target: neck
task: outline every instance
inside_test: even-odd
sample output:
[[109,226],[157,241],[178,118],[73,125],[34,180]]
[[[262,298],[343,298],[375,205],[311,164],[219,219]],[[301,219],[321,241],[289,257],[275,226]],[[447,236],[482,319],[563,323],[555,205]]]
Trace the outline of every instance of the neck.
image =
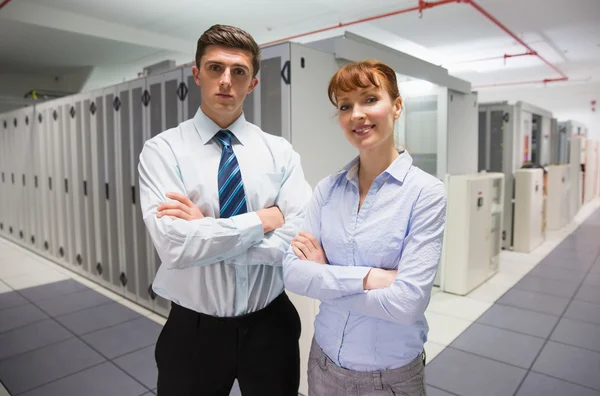
[[378,147],[368,150],[361,151],[359,156],[360,160],[359,177],[359,183],[366,183],[370,185],[376,177],[386,170],[393,162],[393,161],[399,157],[399,154],[392,140],[392,144],[382,144]]
[[204,114],[222,129],[226,129],[238,119],[242,113],[242,107],[236,111],[232,113],[228,113],[220,114],[215,112],[203,103],[200,107]]

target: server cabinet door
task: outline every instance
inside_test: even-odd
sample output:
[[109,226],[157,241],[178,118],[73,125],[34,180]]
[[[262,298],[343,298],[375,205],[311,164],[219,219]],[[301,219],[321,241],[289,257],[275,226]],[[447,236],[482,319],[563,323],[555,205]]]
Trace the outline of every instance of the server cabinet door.
[[106,194],[105,209],[106,216],[103,220],[107,231],[107,264],[109,268],[109,285],[111,289],[118,291],[122,289],[119,278],[120,272],[118,236],[117,211],[117,198],[116,162],[118,154],[116,144],[118,137],[118,114],[122,107],[122,102],[118,94],[116,86],[103,90],[104,104],[104,115],[105,119],[104,130],[104,139],[105,151],[104,149]]
[[53,151],[53,166],[52,189],[54,195],[55,215],[57,234],[55,250],[56,254],[56,258],[58,262],[64,263],[67,253],[66,248],[67,242],[66,221],[66,217],[65,213],[66,209],[65,188],[64,184],[65,176],[63,161],[63,156],[66,155],[63,148],[63,133],[65,121],[63,112],[64,110],[64,100],[55,102],[52,111],[52,116],[53,120],[52,127]]
[[[19,236],[23,245],[30,249],[32,248],[32,238],[34,234],[35,225],[34,204],[35,197],[33,189],[34,160],[33,145],[34,114],[34,107],[27,107],[24,111],[22,130],[22,167],[21,182],[24,197],[23,204],[23,232]],[[35,241],[35,236],[33,239]]]
[[83,259],[86,255],[87,247],[84,242],[86,229],[84,222],[85,214],[83,190],[83,174],[84,170],[83,161],[83,145],[82,141],[83,131],[83,95],[75,95],[69,111],[70,128],[69,135],[70,139],[69,154],[71,160],[69,193],[71,197],[72,207],[72,222],[71,220],[73,246],[70,250],[71,254],[71,263],[78,271],[83,272]]
[[15,183],[15,174],[17,167],[18,158],[16,138],[16,128],[18,124],[19,111],[13,113],[9,123],[8,134],[9,159],[8,163],[9,177],[9,184],[10,196],[9,201],[11,210],[9,214],[9,236],[11,240],[15,240],[15,237],[18,233],[19,212],[18,209],[18,192]]
[[82,148],[82,171],[83,178],[82,182],[84,215],[83,214],[84,230],[84,249],[82,266],[84,271],[88,272],[93,276],[97,275],[96,267],[96,229],[94,221],[94,193],[97,192],[97,184],[94,184],[94,169],[98,167],[93,165],[94,156],[92,154],[92,137],[96,135],[96,120],[97,106],[95,102],[95,98],[93,94],[85,94],[82,99],[82,132],[81,136]]
[[9,228],[10,237],[13,241],[18,242],[18,235],[20,224],[20,208],[19,204],[20,192],[16,180],[18,179],[19,165],[18,140],[18,134],[17,129],[19,124],[20,112],[18,111],[13,114],[12,125],[9,125],[9,146],[11,151],[10,156],[10,177],[11,199],[11,207],[13,212],[11,216],[11,220]]
[[74,253],[75,249],[74,234],[74,200],[72,192],[72,188],[73,182],[72,178],[71,137],[74,132],[73,129],[72,118],[74,118],[73,97],[68,97],[62,104],[63,125],[61,137],[62,139],[62,151],[61,162],[63,171],[62,188],[64,211],[65,247],[64,245],[65,255],[64,260],[71,268],[75,267]]
[[43,253],[42,247],[43,233],[43,214],[41,210],[41,194],[40,181],[41,169],[40,164],[41,158],[40,147],[40,138],[42,127],[42,117],[37,105],[34,110],[34,114],[31,122],[32,126],[31,151],[32,163],[32,178],[29,182],[33,197],[33,201],[31,209],[33,219],[31,223],[33,230],[30,240],[31,247],[38,252]]
[[4,141],[6,145],[5,151],[6,155],[5,160],[5,175],[6,197],[6,222],[5,227],[6,235],[9,239],[13,239],[15,230],[16,215],[15,210],[14,174],[15,149],[14,146],[14,124],[19,122],[16,120],[17,112],[11,112],[7,121],[7,127],[5,131]]
[[53,120],[51,108],[46,104],[37,106],[39,115],[37,120],[40,124],[39,138],[40,150],[40,175],[39,186],[41,202],[40,209],[42,213],[42,234],[41,247],[44,255],[49,258],[54,257],[54,244],[53,239],[56,235],[52,233],[54,228],[53,218],[54,214],[53,197],[53,193],[50,188],[50,180],[52,176],[52,147],[53,145],[51,137]]
[[11,114],[7,113],[0,116],[0,235],[8,236],[8,221],[7,219],[9,203],[8,198],[9,197],[7,181],[7,164],[9,152],[8,141],[8,120]]
[[125,295],[135,301],[136,282],[134,254],[135,250],[133,233],[132,216],[131,162],[130,137],[132,133],[132,97],[130,89],[130,82],[117,86],[117,93],[121,103],[121,107],[117,112],[117,126],[115,135],[117,168],[117,181],[116,196],[118,216],[117,220],[120,268],[119,281]]
[[[140,304],[153,310],[153,301],[150,297],[148,288],[150,279],[148,263],[147,242],[146,238],[147,233],[139,203],[139,172],[138,168],[139,158],[145,139],[145,128],[147,116],[147,109],[150,103],[150,94],[146,87],[146,79],[140,79],[130,83],[131,107],[131,130],[128,137],[130,152],[129,160],[131,195],[129,202],[130,207],[129,211],[130,215],[129,219],[131,227],[134,265],[134,271],[128,270],[132,277],[135,273],[135,283],[127,283],[127,293],[135,292],[135,300]],[[137,288],[132,291],[132,287]]]
[[[259,76],[259,83],[250,97],[246,99],[248,103],[245,108],[246,117],[250,119],[264,131],[277,136],[281,136],[291,142],[290,119],[290,92],[292,73],[291,75],[290,46],[288,42],[263,49]],[[249,115],[253,112],[253,116]]]
[[[108,244],[107,225],[106,221],[107,213],[106,209],[109,196],[109,187],[106,181],[105,158],[105,99],[102,91],[94,93],[94,100],[96,109],[95,118],[95,127],[92,126],[91,142],[92,168],[92,191],[95,231],[94,229],[96,250],[95,253],[95,262],[93,272],[104,286],[107,286],[110,281],[110,271],[108,253]],[[112,109],[111,103],[107,111]]]
[[[200,87],[196,85],[192,71],[192,64],[183,67],[183,80],[181,84],[180,92],[178,92],[178,97],[183,98],[182,109],[183,113],[182,120],[187,120],[193,118],[201,105],[201,92]],[[249,99],[248,97],[244,103],[244,111],[249,122],[253,122],[248,117],[246,110],[246,103]]]
[[[181,68],[177,70],[160,75],[149,77],[146,82],[150,97],[149,105],[147,109],[147,125],[146,136],[149,139],[168,129],[176,126],[181,122],[182,112],[182,102],[177,93],[177,89],[182,81],[183,77],[183,72]],[[147,280],[148,286],[148,292],[154,303],[154,310],[162,314],[167,314],[170,306],[166,300],[156,295],[152,290],[151,286],[155,275],[160,265],[161,261],[148,234],[147,235],[146,241],[147,241],[148,268],[149,279]]]

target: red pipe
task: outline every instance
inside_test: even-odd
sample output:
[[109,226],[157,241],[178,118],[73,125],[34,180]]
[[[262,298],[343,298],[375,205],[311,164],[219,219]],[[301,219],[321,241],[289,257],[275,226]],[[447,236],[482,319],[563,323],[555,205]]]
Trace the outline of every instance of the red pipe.
[[11,0],[3,0],[1,4],[0,2],[0,9],[4,8]]
[[522,85],[537,84],[541,83],[545,84],[553,82],[567,81],[569,79],[566,77],[559,78],[549,79],[530,81],[514,82],[507,83],[491,84],[476,86],[471,87],[474,89],[489,88],[493,87],[512,86]]
[[458,62],[454,63],[457,64],[471,63],[491,60],[504,59],[516,57],[527,56],[534,56],[538,54],[535,52],[528,51],[528,52],[517,54],[504,54],[503,56],[499,56],[486,58],[476,59]]
[[365,18],[350,22],[344,23],[340,23],[336,25],[288,37],[265,43],[260,45],[261,47],[295,39],[301,37],[319,33],[348,26],[371,21],[410,12],[417,11],[421,12],[425,9],[432,8],[446,4],[463,2],[465,0],[443,0],[432,2],[428,2],[421,0],[419,0],[419,6],[409,8]]
[[[518,42],[530,51],[535,52],[530,46],[517,36],[513,33],[505,26],[493,16],[472,0],[462,0],[472,6],[491,21],[508,34],[512,37]],[[569,78],[563,72],[540,55],[536,53],[536,56],[555,71],[562,77],[562,81]],[[556,79],[552,79],[549,81],[553,81]]]
[[[513,33],[499,21],[472,0],[443,0],[432,2],[428,2],[423,0],[419,0],[418,6],[378,15],[346,23],[341,23],[328,27],[300,34],[261,44],[261,46],[265,46],[291,40],[302,37],[331,30],[393,16],[418,10],[421,14],[424,9],[432,8],[443,5],[453,3],[465,3],[469,4],[508,34],[527,49],[527,53],[512,55],[505,54],[502,58],[506,59],[511,57],[531,55],[536,56],[560,75],[560,78],[552,79],[546,79],[539,81],[534,81],[510,83],[515,85],[537,83],[546,83],[558,81],[564,81],[568,80],[568,76],[555,66],[541,56],[527,44]],[[481,87],[494,86],[500,86],[498,85],[489,85]],[[492,59],[499,59],[497,58],[489,58]]]

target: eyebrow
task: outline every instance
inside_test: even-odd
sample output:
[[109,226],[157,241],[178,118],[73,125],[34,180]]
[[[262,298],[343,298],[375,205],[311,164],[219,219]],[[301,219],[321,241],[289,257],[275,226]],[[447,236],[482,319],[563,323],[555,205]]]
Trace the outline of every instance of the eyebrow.
[[[364,89],[363,90],[360,95],[362,97],[369,95],[374,94],[378,92],[378,90],[376,87],[372,87],[374,88]],[[345,95],[342,95],[338,96],[338,101],[340,101],[348,98],[348,93],[345,93]]]
[[[207,60],[206,63],[207,64],[223,66],[225,66],[226,65],[222,62],[210,60]],[[236,63],[231,66],[233,67],[238,67],[242,68],[246,70],[250,70],[249,67],[243,64]]]

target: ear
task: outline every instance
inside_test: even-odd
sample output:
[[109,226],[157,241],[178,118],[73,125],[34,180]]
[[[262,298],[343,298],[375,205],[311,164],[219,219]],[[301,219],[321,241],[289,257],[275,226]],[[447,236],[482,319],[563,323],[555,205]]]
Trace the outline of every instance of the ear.
[[403,98],[399,97],[394,101],[394,119],[398,119],[400,116],[403,108],[403,104],[402,99]]
[[195,64],[192,68],[192,72],[196,85],[200,87],[201,85],[199,77],[200,70],[199,69]]
[[254,77],[251,82],[248,88],[247,93],[248,94],[252,93],[252,92],[255,88],[258,85],[259,81],[257,77]]

